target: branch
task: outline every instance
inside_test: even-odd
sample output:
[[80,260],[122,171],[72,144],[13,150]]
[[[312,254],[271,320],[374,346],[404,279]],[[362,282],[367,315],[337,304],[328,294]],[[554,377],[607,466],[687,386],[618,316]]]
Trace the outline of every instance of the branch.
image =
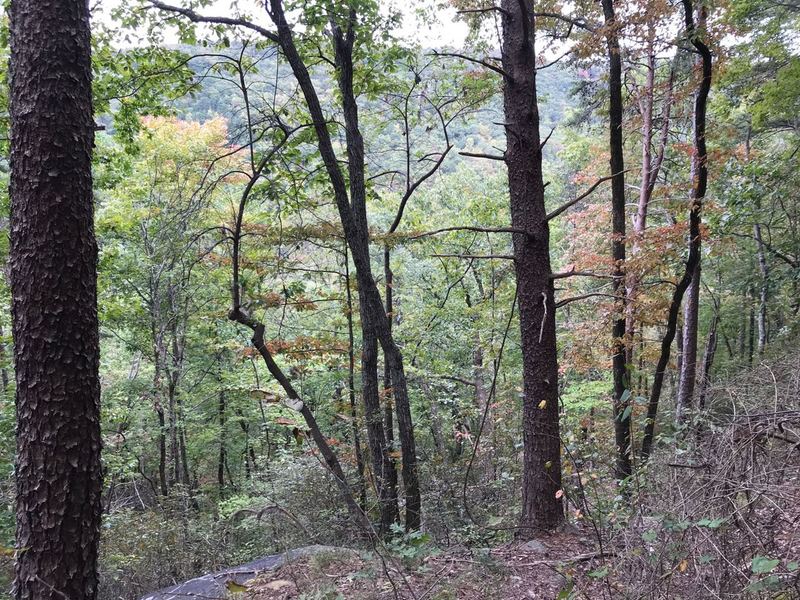
[[277,34],[252,22],[242,19],[227,17],[201,15],[191,9],[167,4],[157,0],[148,0],[153,7],[163,11],[182,15],[191,21],[197,23],[222,24],[249,29],[262,35],[275,43],[279,42]]
[[550,131],[543,141],[540,144],[540,150],[544,148],[544,147],[551,137],[554,132],[555,128],[556,127],[552,127]]
[[597,25],[593,23],[587,23],[584,19],[571,17],[559,13],[543,12],[535,12],[533,16],[537,18],[549,18],[559,20],[569,24],[583,29],[590,32],[595,32],[597,29]]
[[395,232],[402,219],[405,207],[409,199],[420,185],[434,174],[438,170],[453,147],[452,145],[448,145],[446,149],[440,155],[435,164],[407,189],[402,199],[393,223],[389,229],[389,233]]
[[492,6],[484,8],[468,9],[458,10],[456,14],[475,14],[473,13],[483,14],[494,11],[499,12],[507,16],[509,15],[508,11],[500,7],[496,6]]
[[549,278],[552,280],[567,278],[574,276],[582,276],[603,279],[619,279],[624,277],[624,275],[614,275],[583,271],[577,271],[573,268],[572,270],[566,272],[554,273],[550,274]]
[[[546,221],[550,221],[564,212],[591,194],[598,187],[603,183],[612,179],[620,173],[604,177],[598,180],[587,190],[582,194],[560,206],[560,207],[547,214]],[[624,173],[631,169],[620,172]]]
[[449,57],[458,58],[484,67],[499,74],[505,78],[510,79],[509,75],[501,68],[488,62],[470,57],[462,54],[456,53],[434,51],[430,56],[441,57]]
[[475,153],[462,151],[458,154],[466,157],[479,158],[500,161],[505,161],[506,158],[505,154],[501,155],[493,155],[481,153]]
[[573,297],[569,297],[559,301],[555,303],[555,308],[560,308],[572,302],[578,301],[589,298],[594,297],[607,297],[616,299],[618,296],[611,294],[605,293],[595,292],[593,293],[589,293]]
[[454,376],[438,375],[437,378],[452,381],[463,384],[463,385],[468,386],[476,387],[476,382],[459,377]]
[[510,227],[489,227],[467,226],[454,226],[426,232],[414,235],[407,238],[409,240],[415,240],[427,237],[441,233],[457,231],[469,231],[481,233],[507,233],[528,235],[528,233],[525,229]]
[[458,254],[434,254],[430,257],[441,258],[458,258],[471,260],[478,259],[492,259],[515,260],[515,257],[512,255],[480,255]]

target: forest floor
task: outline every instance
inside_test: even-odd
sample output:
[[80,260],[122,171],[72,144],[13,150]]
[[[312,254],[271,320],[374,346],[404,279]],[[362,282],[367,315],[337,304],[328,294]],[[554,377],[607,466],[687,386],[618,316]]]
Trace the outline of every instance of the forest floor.
[[589,598],[600,597],[601,593],[592,593],[592,588],[603,584],[586,577],[587,573],[602,569],[604,558],[590,538],[577,530],[552,534],[530,542],[515,543],[493,548],[471,549],[449,549],[401,559],[387,559],[376,552],[362,553],[345,549],[331,549],[286,562],[276,569],[264,573],[248,583],[242,596],[254,600],[324,599],[346,598],[355,600],[404,599],[430,600],[481,599],[515,600],[567,598],[575,580],[586,582],[581,591]]

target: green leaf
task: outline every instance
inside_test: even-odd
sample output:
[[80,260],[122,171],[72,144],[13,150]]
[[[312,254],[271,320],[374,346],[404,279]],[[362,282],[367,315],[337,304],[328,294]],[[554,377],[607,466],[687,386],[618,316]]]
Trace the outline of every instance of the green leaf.
[[606,577],[608,575],[609,571],[608,567],[603,567],[603,568],[591,571],[588,574],[590,577],[598,579]]
[[648,530],[648,531],[643,532],[641,536],[643,540],[644,541],[650,543],[654,542],[657,538],[657,532],[652,530]]
[[715,529],[721,526],[725,522],[725,518],[721,518],[711,519],[706,518],[699,520],[696,524],[701,527],[706,527],[711,529]]
[[752,559],[751,568],[752,572],[756,574],[764,574],[769,573],[777,567],[780,561],[777,559],[757,555]]

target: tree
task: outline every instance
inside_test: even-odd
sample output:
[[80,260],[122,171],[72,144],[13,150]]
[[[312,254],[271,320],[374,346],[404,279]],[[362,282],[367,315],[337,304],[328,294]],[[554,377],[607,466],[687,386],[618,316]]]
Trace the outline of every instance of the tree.
[[34,3],[14,0],[11,4],[11,219],[10,272],[17,393],[17,545],[19,552],[16,566],[15,597],[19,599],[53,600],[67,598],[96,598],[98,577],[96,571],[101,505],[99,349],[96,282],[97,246],[94,238],[91,163],[94,132],[91,79],[91,55],[88,2],[77,0]]
[[622,59],[619,41],[619,25],[616,18],[613,0],[602,0],[606,31],[607,49],[609,64],[609,147],[612,182],[612,257],[613,292],[618,298],[612,330],[612,374],[614,387],[613,414],[617,456],[614,474],[620,482],[632,475],[631,454],[631,411],[629,382],[625,348],[626,316],[625,253],[626,216],[623,136]]
[[[683,0],[686,34],[698,54],[699,79],[694,99],[693,120],[693,147],[691,167],[691,189],[690,193],[688,242],[689,250],[683,275],[676,285],[668,311],[667,329],[661,343],[660,353],[654,376],[649,401],[641,451],[642,462],[648,461],[652,448],[658,407],[664,379],[677,326],[678,314],[685,293],[692,282],[697,265],[700,261],[701,211],[708,183],[706,135],[706,121],[708,98],[711,89],[712,67],[712,55],[710,49],[701,38],[695,24],[694,9],[691,0]],[[700,11],[706,10],[701,6]]]
[[506,139],[507,145],[504,156],[508,171],[512,227],[525,232],[513,234],[514,260],[517,281],[523,363],[523,434],[524,456],[522,492],[522,511],[518,534],[524,538],[556,527],[564,519],[561,495],[561,474],[557,359],[554,290],[550,257],[548,216],[545,204],[536,80],[535,21],[530,0],[502,0],[502,62]]

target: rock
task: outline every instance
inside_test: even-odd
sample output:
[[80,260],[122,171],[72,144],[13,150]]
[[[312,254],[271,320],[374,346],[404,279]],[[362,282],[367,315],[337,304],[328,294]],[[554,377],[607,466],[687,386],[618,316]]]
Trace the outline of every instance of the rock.
[[541,542],[537,540],[530,540],[522,545],[522,549],[526,551],[541,554],[545,554],[548,552],[548,548]]

